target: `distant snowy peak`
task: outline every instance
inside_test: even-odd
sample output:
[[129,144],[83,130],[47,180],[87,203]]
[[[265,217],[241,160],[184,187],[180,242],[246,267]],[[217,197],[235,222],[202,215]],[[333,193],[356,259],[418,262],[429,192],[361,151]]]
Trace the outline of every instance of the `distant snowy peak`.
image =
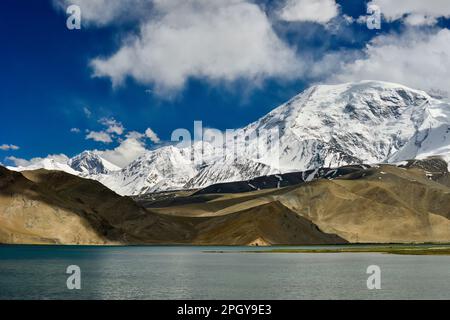
[[117,166],[104,159],[96,153],[91,151],[86,151],[78,155],[68,161],[68,165],[73,169],[84,174],[90,175],[103,174],[107,174],[122,169]]
[[42,169],[58,171],[63,171],[70,174],[75,175],[79,175],[79,172],[71,168],[67,163],[57,159],[51,158],[45,158],[41,160],[27,166],[12,167],[8,167],[8,169],[16,171],[20,171],[35,170]]
[[196,169],[191,160],[189,155],[182,150],[172,146],[167,146],[149,152],[138,158],[120,171],[107,175],[97,176],[98,180],[116,192],[123,195],[135,195],[155,191],[175,189],[182,189],[187,182],[197,173]]
[[70,159],[68,158],[50,156],[24,167],[10,167],[10,169],[18,171],[32,170],[41,169],[63,171],[71,174],[90,178],[100,174],[108,174],[122,169],[103,158],[95,152],[91,151],[86,151]]

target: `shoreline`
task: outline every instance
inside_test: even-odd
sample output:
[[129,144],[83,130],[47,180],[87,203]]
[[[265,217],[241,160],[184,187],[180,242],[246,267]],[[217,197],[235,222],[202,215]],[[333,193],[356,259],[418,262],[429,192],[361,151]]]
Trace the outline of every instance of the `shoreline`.
[[[435,255],[445,256],[450,255],[450,244],[446,243],[428,243],[406,244],[397,244],[393,243],[387,244],[367,244],[359,243],[357,244],[342,244],[330,245],[326,244],[320,245],[292,245],[256,246],[213,245],[177,244],[160,244],[112,245],[75,245],[53,244],[0,244],[0,248],[34,248],[59,249],[63,248],[72,249],[95,249],[144,247],[149,248],[197,248],[204,253],[258,253],[305,254],[324,253],[328,254],[349,253],[373,253],[386,254],[409,255]],[[222,250],[214,250],[214,248],[222,248]]]
[[247,245],[212,244],[181,243],[139,243],[133,244],[121,243],[115,244],[111,243],[103,244],[74,244],[52,243],[0,243],[0,246],[25,246],[62,247],[237,247],[260,248],[287,247],[285,248],[294,247],[384,247],[416,247],[423,246],[438,247],[442,246],[446,247],[450,247],[450,243],[429,242],[413,243],[397,243],[394,242],[390,243],[352,243],[320,244],[276,244],[263,246]]
[[388,247],[359,248],[346,248],[324,249],[282,249],[256,250],[242,251],[245,253],[296,253],[308,253],[312,254],[323,253],[333,254],[344,253],[374,253],[385,254],[408,255],[435,255],[450,256],[450,246],[444,245],[442,247],[438,246],[431,247],[415,246],[402,246],[396,247],[392,246]]

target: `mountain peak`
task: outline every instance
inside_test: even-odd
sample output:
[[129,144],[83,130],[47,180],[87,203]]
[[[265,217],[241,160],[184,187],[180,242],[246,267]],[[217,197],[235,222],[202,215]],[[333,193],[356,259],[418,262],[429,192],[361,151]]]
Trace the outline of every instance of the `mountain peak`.
[[84,174],[92,175],[101,174],[108,174],[108,173],[120,170],[120,168],[101,157],[100,155],[93,151],[85,151],[80,154],[69,160],[68,165],[73,169]]

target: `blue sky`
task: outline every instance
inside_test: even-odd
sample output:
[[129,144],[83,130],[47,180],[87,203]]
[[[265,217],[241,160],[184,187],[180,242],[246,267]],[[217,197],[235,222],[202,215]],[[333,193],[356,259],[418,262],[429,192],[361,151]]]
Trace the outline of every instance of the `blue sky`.
[[[91,4],[97,2],[101,5],[104,0],[50,1],[2,0],[0,15],[0,106],[2,119],[0,129],[0,163],[13,164],[15,159],[28,159],[55,154],[74,155],[84,150],[112,150],[128,139],[134,139],[145,149],[159,146],[142,135],[150,127],[163,142],[170,140],[171,131],[177,128],[193,129],[193,121],[202,120],[204,126],[221,129],[236,128],[254,121],[314,83],[354,81],[366,78],[399,82],[422,89],[443,93],[450,87],[445,72],[450,65],[447,47],[449,10],[436,1],[435,10],[425,9],[419,5],[403,8],[378,0],[384,16],[381,30],[370,30],[360,17],[366,15],[367,2],[354,0],[339,1],[321,0],[326,9],[318,11],[305,9],[311,0],[258,1],[230,0],[231,11],[225,3],[212,8],[198,0],[193,0],[181,7],[171,0],[172,5],[153,4],[151,0],[130,0],[127,5],[113,0],[102,11]],[[73,2],[81,7],[82,30],[67,30],[66,25],[67,15],[64,9]],[[415,62],[419,65],[431,52],[442,60],[437,64],[428,62],[423,69],[407,67]],[[107,133],[112,139],[107,143],[86,138],[92,133]],[[208,28],[208,20],[215,21],[223,22],[220,26]],[[179,50],[167,44],[168,39],[179,42]],[[302,2],[304,10],[296,12],[295,1]],[[114,131],[110,123],[114,123],[123,129]],[[380,66],[378,71],[370,69],[373,63]],[[131,136],[129,132],[140,132],[142,136]],[[268,33],[261,36],[261,29]]]

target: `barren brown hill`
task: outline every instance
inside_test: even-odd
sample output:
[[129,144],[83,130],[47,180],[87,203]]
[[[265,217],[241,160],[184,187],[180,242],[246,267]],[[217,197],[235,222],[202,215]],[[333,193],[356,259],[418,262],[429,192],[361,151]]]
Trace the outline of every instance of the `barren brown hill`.
[[263,244],[340,243],[346,242],[336,236],[323,233],[311,223],[280,204],[263,205],[221,217],[182,217],[170,215],[164,215],[147,210],[135,203],[131,198],[119,196],[96,181],[79,178],[63,172],[41,170],[18,173],[0,167],[0,243],[31,244],[164,244],[212,244],[235,245]]
[[448,174],[446,164],[442,166],[443,161],[434,159],[431,163],[427,161],[412,161],[402,167],[390,165],[380,165],[346,175],[332,180],[324,179],[283,188],[233,194],[215,194],[211,196],[201,194],[173,199],[170,206],[158,207],[158,202],[152,203],[152,210],[167,215],[212,217],[225,216],[238,212],[249,212],[258,207],[279,203],[294,213],[310,221],[326,234],[334,234],[347,241],[357,243],[412,243],[433,242],[446,243],[450,242],[450,191],[447,181]]
[[41,170],[18,173],[0,167],[0,243],[87,244],[150,243],[169,241],[174,241],[185,238],[185,228],[158,215],[149,212],[135,203],[131,198],[119,196],[96,181],[84,179],[62,172]]
[[194,242],[201,244],[244,245],[266,245],[279,244],[283,245],[296,244],[335,244],[346,243],[348,242],[336,235],[323,232],[314,224],[310,221],[290,210],[279,202],[275,201],[270,203],[254,207],[240,212],[211,218],[206,218],[202,223],[195,225],[199,232]]
[[430,242],[450,242],[450,189],[446,186],[429,179],[424,171],[415,168],[407,169],[384,165],[377,168],[369,169],[363,176],[355,177],[344,177],[331,181],[325,180],[313,182],[298,188],[293,188],[278,197],[279,201],[289,208],[315,223],[324,231],[336,234],[351,242],[387,243]]
[[402,167],[383,165],[355,171],[332,180],[324,179],[276,189],[269,189],[251,192],[219,194],[194,194],[187,192],[166,193],[162,197],[146,197],[141,201],[119,196],[96,181],[84,179],[61,172],[41,170],[18,173],[0,167],[0,243],[93,244],[187,244],[216,245],[247,245],[360,243],[395,243],[450,242],[450,189],[447,182],[448,172],[438,161],[431,166],[427,163],[411,162]]

